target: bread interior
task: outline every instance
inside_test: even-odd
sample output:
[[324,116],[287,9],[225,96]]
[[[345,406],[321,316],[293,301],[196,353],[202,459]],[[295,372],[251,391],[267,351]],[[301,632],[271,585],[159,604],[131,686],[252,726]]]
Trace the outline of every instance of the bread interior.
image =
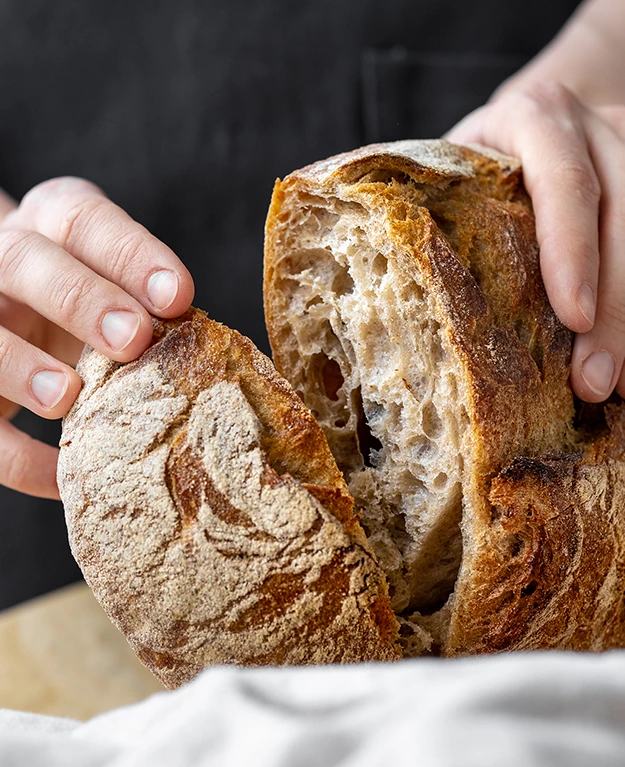
[[462,557],[461,519],[463,470],[467,456],[468,419],[458,362],[439,321],[434,299],[423,283],[418,269],[406,267],[407,254],[397,252],[384,229],[384,222],[353,200],[316,196],[300,192],[290,210],[288,227],[293,239],[285,244],[277,263],[276,295],[288,296],[279,340],[282,358],[287,354],[290,381],[320,423],[362,515],[360,521],[388,579],[393,608],[401,619],[405,655],[437,652],[444,638],[449,610],[444,607],[454,587]]

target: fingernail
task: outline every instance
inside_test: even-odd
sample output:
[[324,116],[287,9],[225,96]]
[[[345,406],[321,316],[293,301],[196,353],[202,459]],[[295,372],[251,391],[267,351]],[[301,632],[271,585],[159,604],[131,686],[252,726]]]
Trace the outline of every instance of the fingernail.
[[131,343],[139,329],[140,321],[139,315],[133,312],[121,310],[108,312],[104,317],[101,324],[101,332],[106,341],[113,350],[117,351],[121,351]]
[[614,374],[615,366],[614,359],[611,354],[605,351],[596,351],[587,357],[582,364],[581,373],[582,377],[586,384],[595,394],[605,397],[611,392],[611,382]]
[[31,389],[34,396],[41,405],[47,409],[51,409],[57,405],[64,396],[69,386],[69,377],[63,372],[48,370],[43,370],[34,374],[31,380]]
[[580,287],[577,294],[577,299],[578,307],[583,316],[592,324],[594,324],[596,305],[593,291],[588,283],[583,283]]
[[165,310],[172,304],[176,297],[178,292],[178,280],[177,276],[174,272],[167,270],[160,270],[150,275],[147,284],[147,293],[150,300],[154,307],[158,310]]

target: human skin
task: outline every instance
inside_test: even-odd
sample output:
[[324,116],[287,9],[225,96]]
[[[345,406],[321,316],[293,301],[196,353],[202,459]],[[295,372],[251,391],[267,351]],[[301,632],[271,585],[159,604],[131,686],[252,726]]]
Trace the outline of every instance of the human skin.
[[98,187],[82,179],[69,177],[49,180],[31,189],[19,204],[0,191],[0,483],[30,495],[59,499],[56,476],[58,449],[31,438],[9,422],[21,405],[46,418],[56,419],[66,414],[80,391],[81,381],[74,368],[85,342],[113,359],[124,362],[137,358],[147,348],[153,335],[150,314],[165,318],[177,317],[190,306],[195,288],[190,273],[173,252],[106,197]]
[[625,397],[625,77],[625,3],[621,0],[589,0],[580,7],[554,40],[536,58],[496,90],[489,102],[456,125],[446,136],[451,142],[484,144],[521,158],[525,181],[535,212],[543,280],[552,306],[563,323],[576,333],[571,364],[571,384],[577,396],[590,402],[602,402],[614,389]]
[[[571,383],[578,396],[589,401],[603,401],[614,388],[625,396],[625,253],[621,253],[625,239],[625,15],[622,0],[587,0],[555,39],[540,55],[496,91],[489,103],[460,122],[446,137],[459,143],[481,143],[520,157],[535,211],[543,277],[551,303],[561,320],[577,334],[573,350]],[[9,420],[22,405],[45,418],[59,418],[68,412],[80,389],[80,379],[73,368],[85,342],[119,362],[135,359],[147,348],[151,337],[150,313],[163,318],[179,316],[191,303],[194,291],[192,277],[172,251],[115,205],[94,185],[82,179],[62,178],[45,181],[28,192],[19,204],[0,191],[0,483],[25,493],[48,498],[59,498],[55,477],[58,450],[23,434]],[[121,318],[133,319],[135,333],[124,346]],[[164,273],[174,274],[175,294],[167,295]]]

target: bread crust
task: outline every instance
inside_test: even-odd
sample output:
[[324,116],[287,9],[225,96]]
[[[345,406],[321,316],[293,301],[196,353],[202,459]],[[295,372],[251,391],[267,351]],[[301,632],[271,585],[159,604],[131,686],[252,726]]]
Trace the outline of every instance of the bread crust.
[[[280,272],[299,246],[298,207],[330,198],[365,211],[373,223],[371,241],[406,282],[417,276],[432,302],[444,352],[459,372],[454,407],[465,410],[466,433],[459,442],[462,460],[461,560],[454,587],[442,609],[419,610],[413,602],[399,617],[405,655],[432,653],[450,656],[520,649],[601,650],[625,645],[625,463],[625,411],[621,405],[575,407],[568,380],[572,335],[554,316],[541,281],[533,215],[517,161],[492,151],[455,146],[441,140],[374,145],[309,166],[276,183],[267,221],[264,290],[268,331],[278,371],[294,383],[302,364],[289,320],[291,299]],[[176,320],[154,320],[154,342],[140,359],[123,366],[87,348],[77,369],[85,385],[63,425],[58,477],[73,553],[97,598],[143,662],[169,687],[177,687],[212,663],[293,664],[397,659],[399,626],[390,605],[388,583],[353,509],[353,500],[317,421],[293,390],[249,340],[192,309]],[[344,379],[336,365],[326,364],[319,379],[322,395],[336,399]],[[343,463],[368,435],[332,443],[336,459]],[[452,527],[424,540],[454,544]],[[399,371],[396,383],[415,394]],[[400,539],[411,532],[398,526]],[[443,523],[458,525],[452,514]]]
[[177,687],[212,663],[268,664],[303,664],[398,659],[397,624],[389,605],[386,583],[353,512],[353,503],[319,426],[289,386],[248,339],[192,309],[176,320],[154,320],[153,344],[138,360],[123,365],[87,348],[77,367],[85,385],[63,424],[58,476],[72,551],[96,597],[143,662],[167,687]]
[[470,602],[457,604],[455,644],[449,654],[538,649],[603,650],[625,646],[625,608],[622,597],[625,587],[625,464],[623,460],[625,445],[625,408],[608,405],[607,410],[608,428],[577,453],[558,452],[535,458],[518,457],[492,481],[490,491],[491,523],[485,531],[480,556],[480,580]]
[[266,226],[264,293],[267,327],[277,369],[291,382],[296,375],[296,342],[286,320],[291,298],[280,273],[289,254],[299,247],[296,212],[310,201],[331,199],[360,204],[384,233],[379,239],[386,258],[395,258],[407,275],[417,273],[438,307],[438,319],[462,372],[463,394],[468,405],[470,449],[465,457],[462,515],[462,561],[455,587],[445,607],[448,616],[438,652],[449,655],[536,648],[603,649],[625,644],[620,598],[625,587],[622,514],[623,469],[616,455],[624,441],[613,417],[603,444],[612,444],[612,457],[574,428],[574,401],[568,382],[572,334],[555,318],[542,284],[532,207],[523,187],[519,162],[491,150],[455,146],[443,141],[409,141],[373,145],[303,168],[276,182]]

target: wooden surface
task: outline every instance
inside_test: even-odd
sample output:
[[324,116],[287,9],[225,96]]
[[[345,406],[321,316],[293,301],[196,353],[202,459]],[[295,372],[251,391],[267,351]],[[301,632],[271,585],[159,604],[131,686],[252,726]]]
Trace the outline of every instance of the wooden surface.
[[0,707],[70,717],[83,720],[113,708],[141,700],[165,689],[140,663],[119,631],[115,628],[84,583],[78,583],[0,613]]

